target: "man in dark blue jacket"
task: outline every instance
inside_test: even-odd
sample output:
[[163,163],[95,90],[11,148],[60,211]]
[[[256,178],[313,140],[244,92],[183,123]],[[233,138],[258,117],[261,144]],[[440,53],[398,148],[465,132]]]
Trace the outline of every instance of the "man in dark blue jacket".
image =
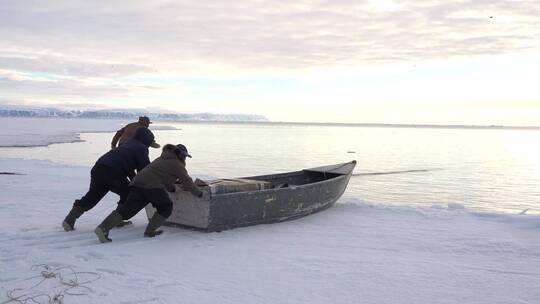
[[146,128],[138,128],[134,138],[122,145],[108,152],[99,158],[91,170],[91,178],[89,190],[82,198],[75,201],[71,210],[64,220],[62,224],[65,231],[69,231],[74,230],[75,221],[85,212],[91,209],[110,191],[120,195],[119,205],[123,204],[129,192],[129,182],[127,178],[133,179],[136,169],[137,173],[150,163],[148,147],[154,144],[154,136],[150,130]]

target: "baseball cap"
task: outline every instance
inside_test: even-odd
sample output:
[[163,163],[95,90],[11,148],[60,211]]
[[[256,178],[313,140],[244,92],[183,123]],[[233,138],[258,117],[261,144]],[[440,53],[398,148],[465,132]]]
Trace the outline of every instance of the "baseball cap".
[[177,144],[176,146],[179,152],[177,153],[180,155],[184,155],[190,158],[192,158],[192,157],[188,152],[187,148],[182,144]]
[[139,122],[150,124],[152,123],[149,118],[150,117],[144,116],[140,116],[139,118]]

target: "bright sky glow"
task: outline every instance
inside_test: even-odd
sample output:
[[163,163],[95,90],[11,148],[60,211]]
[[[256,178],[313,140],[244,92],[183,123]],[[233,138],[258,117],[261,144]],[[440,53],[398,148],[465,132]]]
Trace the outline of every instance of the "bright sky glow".
[[537,88],[540,71],[540,4],[536,1],[489,1],[485,0],[423,1],[374,0],[358,1],[307,1],[283,2],[258,0],[242,1],[111,1],[98,5],[91,1],[15,1],[3,1],[0,13],[0,104],[19,105],[55,105],[78,107],[151,108],[182,112],[205,112],[259,114],[275,121],[362,122],[396,123],[540,125],[540,92]]

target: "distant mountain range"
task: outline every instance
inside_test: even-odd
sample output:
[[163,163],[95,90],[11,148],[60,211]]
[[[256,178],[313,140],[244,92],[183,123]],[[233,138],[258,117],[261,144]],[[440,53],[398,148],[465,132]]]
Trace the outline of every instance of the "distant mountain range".
[[44,108],[4,106],[0,106],[0,117],[42,117],[75,118],[120,119],[135,119],[141,116],[148,116],[151,120],[168,121],[220,121],[231,122],[235,121],[240,122],[264,122],[269,120],[265,117],[260,115],[242,114],[226,114],[204,113],[192,113],[194,114],[178,113],[155,112],[136,109],[128,109],[116,110],[112,109],[90,110],[72,110],[48,107]]

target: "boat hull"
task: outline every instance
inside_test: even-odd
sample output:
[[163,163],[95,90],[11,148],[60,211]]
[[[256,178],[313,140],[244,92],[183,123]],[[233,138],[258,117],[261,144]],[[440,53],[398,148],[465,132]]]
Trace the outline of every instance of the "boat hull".
[[[262,190],[222,194],[213,196],[208,200],[198,199],[187,192],[179,190],[170,194],[173,205],[173,212],[164,225],[184,227],[203,230],[208,232],[225,230],[237,227],[279,222],[298,218],[329,208],[341,197],[347,186],[356,162],[354,162],[310,169],[294,172],[272,175],[249,177],[247,179],[270,181],[277,188]],[[156,210],[149,204],[146,208],[147,214],[150,218]]]

